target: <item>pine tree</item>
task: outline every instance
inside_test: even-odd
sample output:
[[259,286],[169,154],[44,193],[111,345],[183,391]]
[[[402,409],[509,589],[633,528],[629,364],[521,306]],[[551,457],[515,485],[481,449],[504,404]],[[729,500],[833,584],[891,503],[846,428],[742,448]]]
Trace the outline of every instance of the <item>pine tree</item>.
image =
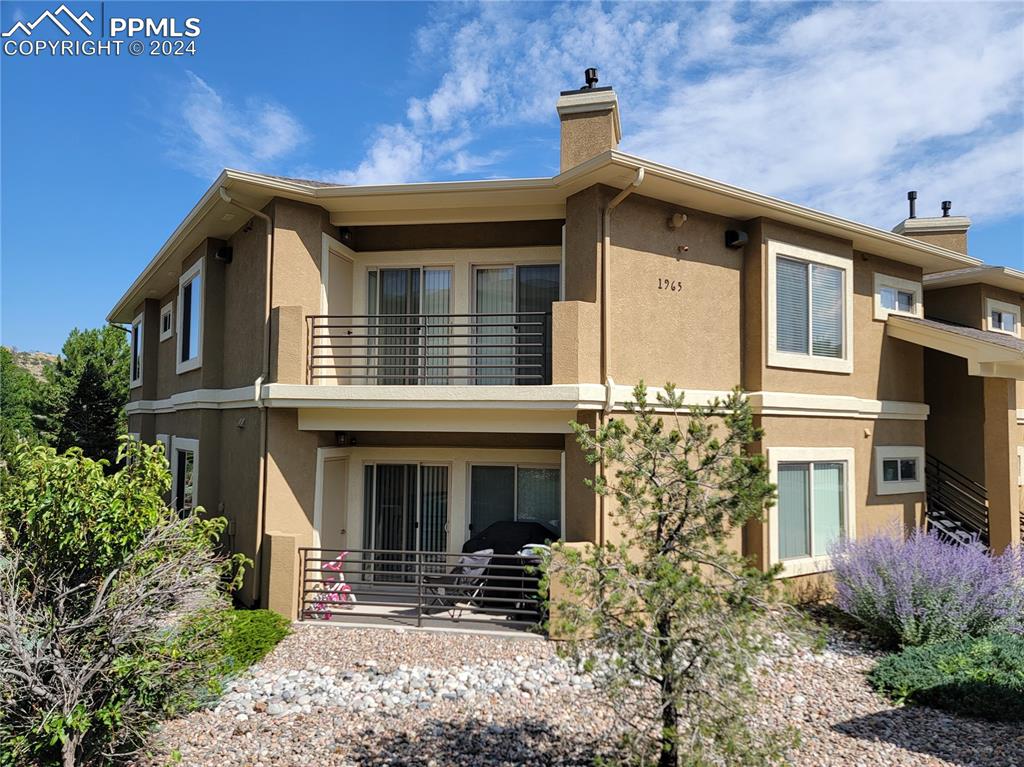
[[73,329],[64,345],[60,359],[46,370],[40,399],[39,418],[42,432],[48,443],[61,453],[71,447],[80,447],[86,456],[93,459],[106,459],[113,465],[116,461],[118,436],[126,432],[126,420],[123,409],[129,393],[129,349],[125,333],[117,328],[108,326],[84,331]]
[[604,463],[606,476],[589,483],[597,494],[608,496],[614,541],[582,548],[556,545],[547,576],[563,585],[568,597],[553,601],[551,627],[554,633],[570,637],[568,653],[591,670],[629,729],[626,742],[643,764],[653,757],[661,767],[720,764],[753,765],[776,760],[787,746],[787,735],[751,730],[747,720],[757,702],[751,675],[760,655],[773,651],[775,632],[788,622],[774,594],[773,572],[762,572],[736,552],[731,538],[749,521],[760,519],[775,496],[764,459],[750,450],[762,437],[746,398],[738,391],[707,406],[685,406],[683,394],[668,384],[655,405],[649,404],[643,383],[635,388],[628,419],[612,419],[595,431],[574,423],[576,437],[591,464]]

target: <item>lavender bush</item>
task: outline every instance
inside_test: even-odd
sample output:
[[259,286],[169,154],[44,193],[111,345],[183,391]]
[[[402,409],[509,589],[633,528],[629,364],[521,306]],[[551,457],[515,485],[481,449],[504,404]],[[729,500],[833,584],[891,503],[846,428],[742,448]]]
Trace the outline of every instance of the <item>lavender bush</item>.
[[951,543],[943,540],[934,532],[915,530],[906,538],[898,534],[877,534],[861,540],[838,542],[830,551],[835,572],[838,606],[885,642],[907,646],[919,645],[967,636],[979,636],[995,631],[1021,633],[1024,629],[1024,552],[1018,547],[1011,547],[999,556],[992,555],[979,545]]

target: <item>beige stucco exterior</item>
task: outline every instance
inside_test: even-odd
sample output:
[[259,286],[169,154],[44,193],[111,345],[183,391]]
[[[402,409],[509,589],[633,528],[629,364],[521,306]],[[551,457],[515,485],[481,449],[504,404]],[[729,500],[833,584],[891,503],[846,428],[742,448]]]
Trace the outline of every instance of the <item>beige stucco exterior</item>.
[[[551,182],[531,180],[470,190],[411,189],[400,199],[382,187],[364,195],[342,188],[342,204],[300,184],[264,177],[265,196],[252,195],[256,180],[235,180],[233,204],[211,192],[198,207],[206,218],[172,241],[126,295],[145,323],[142,385],[132,388],[128,428],[150,442],[161,436],[198,441],[198,503],[229,520],[229,545],[256,561],[241,597],[294,616],[298,609],[299,549],[328,543],[363,544],[363,466],[371,462],[435,462],[450,467],[448,547],[458,549],[468,536],[468,472],[475,461],[559,467],[563,538],[579,544],[609,539],[609,506],[583,484],[601,469],[586,462],[570,430],[571,420],[593,428],[608,417],[623,417],[629,389],[643,379],[650,387],[673,383],[701,402],[740,386],[750,392],[766,436],[756,450],[841,450],[852,457],[849,518],[855,535],[923,523],[925,492],[879,495],[875,451],[880,446],[910,447],[933,454],[991,488],[993,543],[1018,541],[1021,500],[1016,446],[1024,446],[1024,383],[969,375],[963,359],[889,336],[886,319],[876,319],[875,275],[921,284],[923,273],[958,265],[958,255],[911,240],[775,205],[687,181],[691,192],[676,194],[668,171],[651,166],[651,179],[611,170],[590,181],[578,180],[618,146],[617,113],[603,108],[561,113],[562,175]],[[342,377],[313,384],[309,369],[309,317],[322,314],[366,314],[367,270],[398,265],[451,268],[450,313],[473,312],[473,268],[497,265],[560,264],[560,299],[551,306],[551,382],[540,386],[355,386]],[[770,252],[774,242],[802,248],[845,265],[850,282],[848,370],[840,372],[782,366],[771,361]],[[176,373],[178,278],[199,262],[203,265],[202,365],[194,370]],[[1021,303],[1011,290],[980,284],[927,291],[928,314],[982,329],[986,298]],[[733,546],[762,566],[771,566],[772,529],[767,521],[733,532]],[[156,331],[162,307],[173,304],[176,330],[166,341]],[[729,229],[747,234],[747,245],[730,249],[724,236]],[[606,219],[607,204],[627,187],[633,189]],[[942,240],[942,246],[965,253],[965,240]],[[272,219],[270,254],[266,223],[253,207]],[[230,264],[214,257],[230,246]]]

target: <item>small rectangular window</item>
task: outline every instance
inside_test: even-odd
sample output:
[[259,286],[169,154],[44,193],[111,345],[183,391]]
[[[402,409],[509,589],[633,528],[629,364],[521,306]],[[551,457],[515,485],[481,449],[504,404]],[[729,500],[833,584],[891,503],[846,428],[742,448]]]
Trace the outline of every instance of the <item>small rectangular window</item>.
[[160,318],[160,327],[159,340],[162,341],[169,339],[173,334],[173,303],[168,303],[161,309]]
[[897,482],[916,481],[918,476],[917,458],[909,458],[899,459],[894,458],[883,460],[883,482]]
[[986,313],[985,317],[987,330],[1019,336],[1021,316],[1021,309],[1020,305],[989,298],[986,301]]
[[875,448],[876,493],[880,495],[889,495],[907,493],[924,492],[924,448],[919,446],[880,446]]
[[143,315],[139,315],[132,323],[130,341],[130,382],[133,387],[141,384],[142,374],[143,346]]
[[993,328],[1010,333],[1016,333],[1016,318],[1012,313],[995,310],[991,314]]
[[874,273],[874,289],[875,293],[874,308],[874,320],[885,320],[892,313],[911,316],[921,316],[921,295],[922,289],[920,283],[886,274]]

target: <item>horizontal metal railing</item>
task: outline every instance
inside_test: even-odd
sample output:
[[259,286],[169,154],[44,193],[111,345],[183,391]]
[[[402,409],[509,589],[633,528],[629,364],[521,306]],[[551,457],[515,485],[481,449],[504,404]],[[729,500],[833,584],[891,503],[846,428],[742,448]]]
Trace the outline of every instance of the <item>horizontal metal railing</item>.
[[976,535],[983,544],[988,545],[989,539],[989,511],[986,487],[975,481],[932,455],[926,455],[926,473],[927,513],[930,519],[949,520],[968,535]]
[[424,625],[424,621],[452,621],[526,628],[539,624],[542,615],[543,601],[538,591],[540,582],[539,559],[514,555],[490,555],[480,559],[464,553],[389,549],[330,549],[300,548],[301,606],[300,618],[304,620],[329,619],[339,616],[354,616],[365,619]]
[[308,383],[390,385],[428,384],[499,385],[549,384],[551,380],[551,315],[548,311],[510,313],[357,315],[308,315]]

